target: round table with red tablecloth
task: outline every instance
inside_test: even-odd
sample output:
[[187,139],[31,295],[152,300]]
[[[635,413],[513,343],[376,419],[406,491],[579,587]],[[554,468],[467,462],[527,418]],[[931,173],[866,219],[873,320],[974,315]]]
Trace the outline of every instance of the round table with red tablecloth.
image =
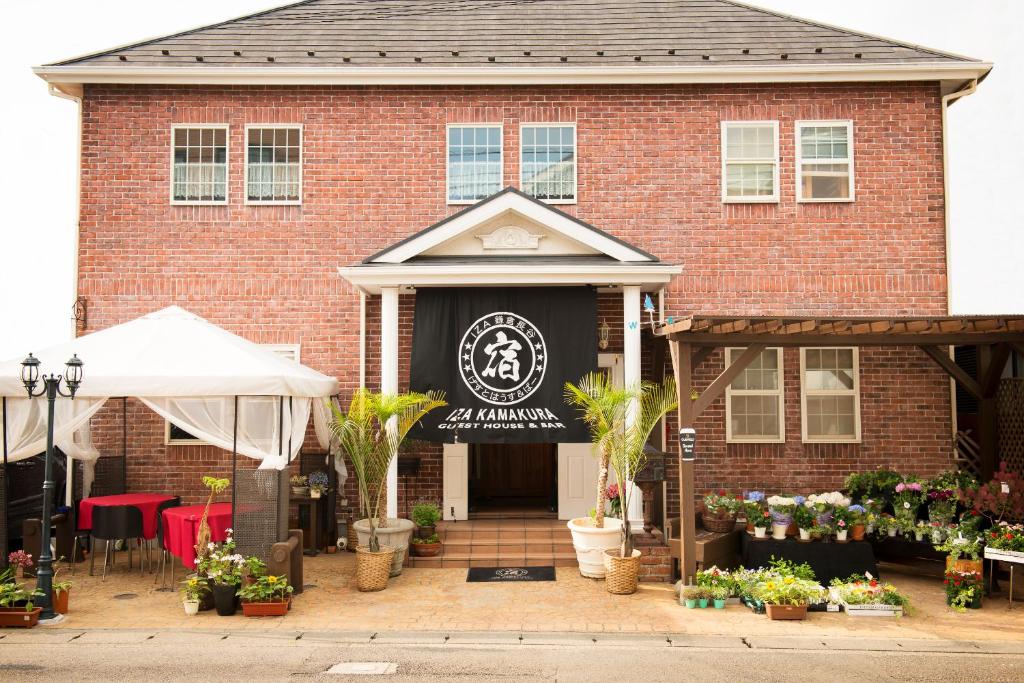
[[129,506],[136,507],[142,513],[143,529],[143,538],[152,539],[156,537],[157,513],[160,504],[175,498],[171,495],[151,493],[128,493],[114,495],[85,498],[80,501],[79,510],[78,529],[82,531],[91,530],[93,509],[99,506]]
[[[193,505],[168,508],[163,511],[163,538],[164,548],[181,560],[185,567],[190,570],[194,569],[196,556],[195,548],[200,523],[205,505]],[[227,531],[232,526],[232,505],[228,503],[215,503],[210,506],[207,522],[210,528],[212,542],[220,542],[227,539]]]

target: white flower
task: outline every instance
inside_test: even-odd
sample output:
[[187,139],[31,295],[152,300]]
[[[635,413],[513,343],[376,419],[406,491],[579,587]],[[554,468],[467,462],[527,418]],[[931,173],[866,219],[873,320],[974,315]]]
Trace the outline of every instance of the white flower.
[[200,563],[200,559],[195,557],[194,564],[198,565]]
[[903,505],[905,509],[910,509],[911,507],[911,506],[910,502],[904,502],[904,504]]
[[209,550],[215,550],[216,547],[214,543],[213,542],[209,542],[207,547],[208,547]]
[[233,529],[229,528],[225,530],[225,533],[230,536],[231,535],[233,534]]

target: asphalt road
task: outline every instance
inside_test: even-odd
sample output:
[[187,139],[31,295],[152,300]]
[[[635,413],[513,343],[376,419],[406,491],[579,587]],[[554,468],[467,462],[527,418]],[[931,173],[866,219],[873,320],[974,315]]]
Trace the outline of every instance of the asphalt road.
[[[135,631],[59,631],[39,628],[31,632],[0,631],[0,681],[72,680],[77,681],[275,681],[282,680],[375,681],[553,681],[597,683],[603,681],[653,683],[663,681],[777,681],[788,679],[823,681],[952,681],[1019,682],[1024,680],[1024,643],[850,639],[705,637],[684,636],[616,637],[575,634],[460,634],[246,633]],[[327,671],[338,663],[377,663],[394,666],[395,674],[338,676]]]

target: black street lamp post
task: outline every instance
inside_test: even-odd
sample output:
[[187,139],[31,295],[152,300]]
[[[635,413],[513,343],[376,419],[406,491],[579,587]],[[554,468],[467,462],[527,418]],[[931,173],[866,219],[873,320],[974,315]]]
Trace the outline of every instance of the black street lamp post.
[[[37,603],[42,607],[40,619],[49,619],[55,616],[51,600],[53,573],[52,566],[53,560],[51,548],[51,514],[54,498],[55,483],[53,479],[55,402],[58,395],[73,399],[81,381],[83,364],[76,354],[66,363],[66,372],[63,378],[59,375],[39,376],[40,361],[30,354],[22,363],[21,378],[30,398],[46,395],[48,404],[47,442],[43,491],[41,554],[38,559],[37,588],[42,594]],[[44,387],[36,394],[35,388],[41,378]],[[62,378],[67,387],[67,394],[60,389]]]

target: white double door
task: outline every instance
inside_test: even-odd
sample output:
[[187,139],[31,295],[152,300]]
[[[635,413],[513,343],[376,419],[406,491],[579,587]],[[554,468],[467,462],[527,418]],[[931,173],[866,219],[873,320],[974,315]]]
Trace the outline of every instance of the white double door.
[[[558,519],[569,519],[586,516],[594,506],[598,473],[598,461],[592,452],[592,443],[558,443],[557,453],[558,477]],[[468,502],[469,444],[445,444],[443,454],[443,506],[444,518],[448,520],[464,520],[468,518]],[[615,383],[621,385],[624,380],[622,355],[618,354],[599,354],[599,367],[609,373]]]

